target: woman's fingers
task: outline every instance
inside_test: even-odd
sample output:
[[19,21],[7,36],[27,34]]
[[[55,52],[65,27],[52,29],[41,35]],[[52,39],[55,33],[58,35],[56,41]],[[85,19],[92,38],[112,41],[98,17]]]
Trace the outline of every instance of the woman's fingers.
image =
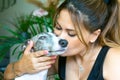
[[49,69],[52,65],[54,62],[55,64],[55,60],[51,60],[43,62],[35,63],[35,65],[33,65],[33,67],[30,72],[28,68],[28,73],[34,73],[39,72],[43,70]]
[[24,52],[24,54],[29,54],[31,49],[33,46],[33,41],[30,40],[29,43],[26,48]]
[[43,50],[41,51],[37,51],[33,53],[33,56],[37,58],[48,54],[48,51],[47,50]]
[[47,56],[43,56],[45,57],[41,57],[37,58],[38,63],[39,62],[42,62],[50,60],[55,60],[56,58],[56,56],[49,56],[51,57]]
[[50,60],[52,61],[48,61],[43,63],[43,62],[38,64],[37,66],[40,67],[42,67],[54,64],[55,62],[55,60]]
[[52,65],[45,65],[47,66],[43,66],[38,68],[31,71],[30,73],[36,73],[41,71],[46,70],[52,67],[50,66]]
[[51,65],[55,63],[55,60],[52,60],[50,61],[38,63],[35,65],[34,66],[33,70],[40,70],[38,71],[42,70],[47,69],[51,67]]
[[49,69],[51,66],[52,65],[48,65],[44,66],[40,67],[39,66],[38,71],[43,70]]
[[50,65],[54,63],[55,63],[56,56],[53,56],[49,57],[45,56],[43,57],[35,58],[34,62],[35,61],[34,63],[33,61],[34,67],[35,68],[41,67],[45,66]]
[[23,71],[23,73],[34,73],[35,71],[35,73],[46,69],[50,68],[53,63],[55,63],[56,56],[44,56],[48,54],[48,51],[46,50],[38,51],[34,52],[30,52],[30,51],[34,44],[33,45],[33,41],[30,41],[24,52],[25,55],[23,55],[20,61],[22,66],[23,65],[25,66],[21,68],[26,71]]

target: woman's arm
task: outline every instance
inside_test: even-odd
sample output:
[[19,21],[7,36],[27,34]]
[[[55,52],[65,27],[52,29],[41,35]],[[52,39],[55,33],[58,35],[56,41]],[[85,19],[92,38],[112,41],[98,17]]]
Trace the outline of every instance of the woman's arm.
[[[17,64],[18,66],[18,62],[14,63],[10,63],[7,67],[4,73],[4,80],[11,80],[15,78],[16,76],[21,75],[22,75],[22,71],[21,73],[20,71],[17,67],[16,69],[17,69],[19,70],[15,70],[15,68]],[[18,72],[17,73],[17,71],[18,71]]]
[[21,59],[18,61],[14,63],[9,64],[6,69],[4,74],[4,78],[5,80],[9,80],[13,79],[18,76],[20,76],[26,73],[35,73],[40,71],[46,69],[50,68],[53,63],[55,62],[56,56],[52,56],[50,57],[46,56],[42,56],[45,55],[49,52],[45,51],[39,51],[31,53],[30,51],[33,45],[33,43],[31,40],[30,44],[29,44],[24,52],[24,53]]
[[[13,77],[15,77],[13,72],[12,69],[12,64],[9,64],[6,69],[4,73],[4,79],[7,80],[11,80],[15,78]],[[10,75],[7,75],[8,74]]]

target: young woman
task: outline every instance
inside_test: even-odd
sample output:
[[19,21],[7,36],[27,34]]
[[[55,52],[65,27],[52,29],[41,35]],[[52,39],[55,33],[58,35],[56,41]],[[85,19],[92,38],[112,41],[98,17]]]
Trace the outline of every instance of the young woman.
[[[68,40],[68,47],[67,51],[63,54],[56,58],[56,56],[49,57],[45,57],[41,56],[44,55],[48,53],[47,51],[41,51],[35,52],[31,54],[30,51],[31,47],[33,46],[33,42],[30,43],[24,53],[22,58],[18,61],[14,63],[9,64],[5,72],[4,77],[6,79],[12,79],[17,76],[20,76],[26,73],[35,73],[44,69],[46,69],[50,68],[49,71],[48,75],[55,73],[59,74],[61,80],[120,80],[120,37],[119,12],[119,8],[118,1],[116,0],[65,0],[58,9],[55,16],[55,21],[54,33],[58,36],[64,39]],[[55,63],[52,67],[50,66],[54,63]]]

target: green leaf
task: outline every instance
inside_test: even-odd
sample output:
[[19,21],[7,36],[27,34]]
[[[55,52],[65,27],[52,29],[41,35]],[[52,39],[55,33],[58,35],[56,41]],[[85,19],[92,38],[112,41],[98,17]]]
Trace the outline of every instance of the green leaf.
[[54,77],[55,80],[60,80],[59,76],[57,75],[59,74],[55,74]]
[[15,36],[18,36],[18,33],[6,27],[3,28]]
[[15,48],[12,53],[12,55],[14,55],[16,50],[18,49],[20,45],[19,45],[16,47]]
[[0,62],[3,60],[7,52],[9,52],[9,47],[8,46],[6,47],[1,50],[0,51]]
[[6,54],[1,53],[3,54],[0,54],[0,62],[4,59],[5,55]]
[[35,26],[31,25],[31,31],[32,29],[35,36],[37,33],[37,32],[34,27]]

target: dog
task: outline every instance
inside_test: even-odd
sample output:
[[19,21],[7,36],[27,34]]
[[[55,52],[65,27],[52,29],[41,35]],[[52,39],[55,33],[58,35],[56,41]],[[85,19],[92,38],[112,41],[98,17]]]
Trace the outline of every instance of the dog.
[[[31,52],[42,50],[48,50],[49,53],[45,56],[59,55],[63,54],[66,50],[67,49],[68,41],[64,39],[58,37],[54,34],[50,32],[45,32],[47,33],[41,33],[37,35],[32,38],[25,43],[22,48],[25,49],[29,43],[29,42],[31,39],[34,43],[34,46],[32,47]],[[37,73],[33,74],[25,74],[19,77],[15,78],[15,80],[46,80],[47,78],[47,74],[48,70],[44,70]]]

